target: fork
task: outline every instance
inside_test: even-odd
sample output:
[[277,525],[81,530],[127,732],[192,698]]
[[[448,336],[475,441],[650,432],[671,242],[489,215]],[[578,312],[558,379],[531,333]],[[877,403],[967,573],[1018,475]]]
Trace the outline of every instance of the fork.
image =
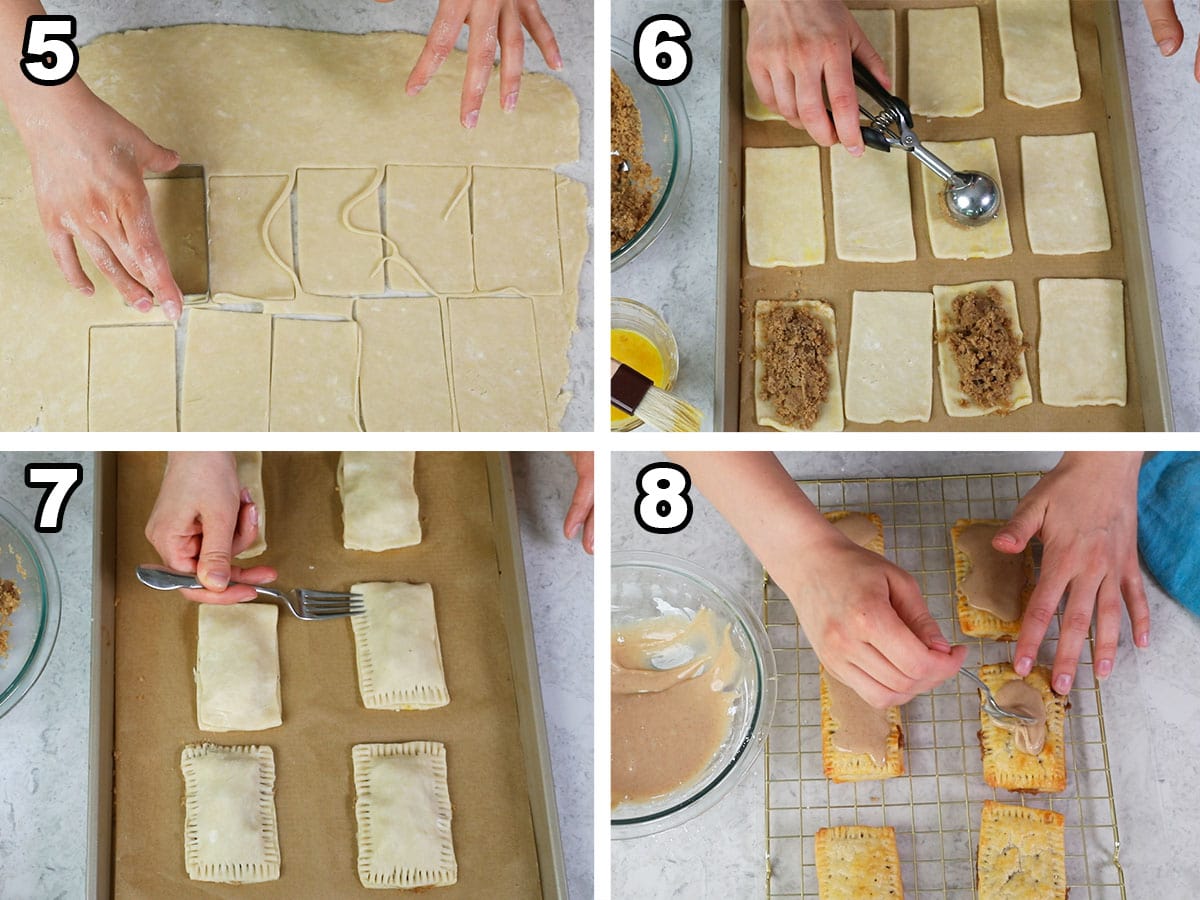
[[992,692],[986,683],[971,671],[965,667],[960,670],[960,674],[965,674],[979,686],[984,696],[982,704],[985,711],[992,717],[998,719],[1013,719],[1028,725],[1037,722],[1035,718],[1006,709],[998,705]]
[[[362,595],[353,593],[316,591],[304,589],[294,589],[294,596],[276,590],[256,585],[248,585],[262,598],[288,610],[297,618],[307,621],[316,621],[357,615],[365,612]],[[205,589],[195,576],[178,573],[156,566],[139,566],[136,571],[138,581],[155,590]]]

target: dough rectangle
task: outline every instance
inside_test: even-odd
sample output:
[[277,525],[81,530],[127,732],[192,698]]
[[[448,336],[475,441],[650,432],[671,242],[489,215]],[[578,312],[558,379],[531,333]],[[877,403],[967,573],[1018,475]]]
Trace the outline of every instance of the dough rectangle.
[[180,416],[181,430],[192,432],[267,432],[270,422],[270,396],[272,337],[272,319],[264,314],[236,312],[219,309],[192,307],[187,310],[185,353]]
[[366,612],[351,619],[355,640],[360,693],[364,704],[368,709],[419,710],[445,706],[451,701],[445,681],[432,587],[426,584],[372,582],[353,585],[352,591],[362,595]]
[[979,11],[975,6],[943,9],[912,9],[908,10],[909,59],[908,105],[914,114],[927,116],[970,117],[984,110],[984,79]]
[[[1051,670],[1044,666],[1035,666],[1023,680],[1041,694],[1046,716],[1046,740],[1041,752],[1036,755],[1025,753],[1015,747],[1013,732],[1000,727],[981,706],[979,738],[982,752],[983,779],[990,786],[1020,793],[1059,793],[1066,788],[1065,735],[1066,698],[1055,693],[1051,687]],[[979,676],[994,693],[1009,681],[1022,680],[1009,663],[980,666]]]
[[184,295],[194,296],[207,294],[209,285],[207,227],[204,179],[197,177],[164,177],[147,179],[145,183],[151,206],[153,220],[173,277]]
[[237,451],[235,455],[238,481],[241,487],[249,490],[251,499],[256,508],[258,519],[258,536],[255,542],[235,557],[238,559],[249,559],[260,555],[267,550],[266,531],[266,510],[262,471],[263,456],[260,451]]
[[901,869],[894,828],[890,826],[870,826],[844,825],[822,828],[817,831],[814,844],[820,900],[884,900],[888,898],[903,899]]
[[289,267],[294,267],[292,221],[290,199],[282,196],[288,189],[291,179],[289,175],[211,176],[208,183],[209,220],[211,227],[209,241],[211,288],[215,299],[225,295],[265,300],[289,300],[295,298],[295,285],[291,275],[271,256],[271,251]]
[[392,165],[386,169],[386,234],[397,246],[400,254],[414,267],[422,280],[417,279],[400,263],[390,259],[387,265],[388,283],[392,290],[426,292],[431,290],[441,294],[474,292],[475,280],[472,250],[471,207],[469,193],[470,169],[466,167]]
[[745,227],[746,249],[750,265],[761,268],[783,266],[799,267],[817,265],[825,262],[825,228],[819,150],[815,147],[786,147],[782,148],[745,148]]
[[531,302],[525,298],[453,298],[449,300],[450,333],[454,399],[461,431],[547,431],[548,421],[537,330]]
[[104,432],[174,432],[178,430],[176,403],[176,331],[172,326],[104,326],[91,328],[89,333],[88,430]]
[[852,753],[837,748],[834,743],[836,724],[831,713],[831,699],[826,680],[828,676],[822,666],[820,673],[820,692],[823,765],[825,776],[836,783],[844,783],[887,779],[904,775],[904,761],[901,748],[903,739],[899,706],[888,707],[887,714],[890,729],[887,742],[887,753],[884,763],[879,765],[869,753]]
[[929,421],[932,407],[933,351],[933,294],[917,292],[856,292],[853,296],[845,392],[845,416],[852,421],[873,424],[883,422]]
[[357,404],[360,343],[359,329],[356,322],[298,319],[275,316],[270,389],[270,431],[315,431],[360,432]]
[[1047,136],[1021,136],[1021,146],[1025,215],[1031,250],[1036,254],[1065,255],[1107,251],[1113,246],[1095,134],[1087,133]]
[[[971,557],[960,544],[960,537],[968,527],[980,525],[990,526],[997,530],[1007,523],[1004,519],[958,519],[951,528],[951,540],[953,551],[956,592],[956,609],[960,627],[964,634],[973,637],[1010,641],[1016,639],[1022,623],[1021,616],[1012,621],[1006,621],[990,611],[971,605],[967,594],[962,586],[972,567]],[[1032,548],[1027,546],[1021,555],[1023,560],[1024,580],[1019,589],[1021,610],[1025,609],[1034,587],[1034,566]]]
[[[755,309],[755,392],[756,417],[758,424],[769,426],[780,431],[841,431],[844,426],[840,377],[836,347],[836,324],[833,308],[829,304],[816,300],[762,300],[757,303]],[[765,397],[763,387],[766,374],[762,358],[762,351],[766,344],[764,329],[765,315],[778,306],[791,306],[805,309],[823,322],[834,349],[826,359],[826,370],[829,377],[829,387],[828,396],[817,418],[810,428],[804,429],[797,425],[790,425],[779,420],[775,405]]]
[[414,481],[416,454],[412,451],[345,451],[339,458],[337,481],[343,508],[343,544],[348,549],[379,552],[413,546],[420,543],[422,536],[419,514],[419,500]]
[[1064,815],[1051,810],[1009,805],[985,799],[982,812],[977,863],[978,900],[1066,900],[1068,893],[1065,858]]
[[1051,406],[1125,405],[1127,398],[1127,371],[1125,350],[1124,287],[1122,281],[1103,279],[1041,279],[1039,283],[1040,323],[1038,348],[1041,401]]
[[197,663],[195,673],[198,727],[203,731],[219,732],[264,730],[282,725],[277,627],[278,607],[263,603],[243,603],[230,605],[200,604],[198,611]]
[[378,300],[360,300],[356,302],[355,315],[362,332],[362,362],[360,385],[363,424],[366,431],[396,432],[401,431],[448,432],[454,427],[440,301],[436,298],[390,298]]
[[916,260],[916,250],[908,169],[907,154],[900,152],[883,153],[871,152],[855,158],[838,145],[830,150],[830,168],[836,253],[841,260],[863,262],[896,262]]
[[275,768],[272,748],[263,746],[222,746],[207,743],[185,746],[181,755],[181,765],[186,787],[184,842],[186,871],[192,880],[232,884],[260,883],[279,879],[281,860],[274,798]]
[[478,166],[472,172],[472,207],[475,279],[478,291],[499,291],[514,289],[526,294],[561,294],[563,290],[562,258],[559,233],[556,172],[547,169],[498,168]]
[[[300,169],[297,174],[297,193],[298,273],[305,292],[326,296],[352,296],[383,293],[385,289],[380,212],[377,192],[369,189],[381,179],[376,169]],[[346,227],[342,217],[349,206],[348,222],[357,229],[371,234],[362,234]]]
[[1070,0],[995,0],[1004,72],[1004,91],[1007,98],[1023,105],[1038,108],[1079,100],[1081,92],[1078,64],[1072,31]]
[[421,741],[404,743],[355,744],[352,751],[355,784],[359,879],[364,887],[411,889],[454,884],[457,880],[457,866],[452,839],[452,809],[448,788],[445,745],[435,742]]
[[[995,258],[1011,255],[1013,250],[1007,214],[1007,204],[1002,201],[996,217],[986,224],[971,226],[958,224],[949,217],[943,196],[945,181],[922,165],[922,181],[927,223],[933,255],[942,259]],[[1004,197],[995,142],[992,138],[952,142],[923,142],[930,151],[957,170],[980,171],[993,179]]]

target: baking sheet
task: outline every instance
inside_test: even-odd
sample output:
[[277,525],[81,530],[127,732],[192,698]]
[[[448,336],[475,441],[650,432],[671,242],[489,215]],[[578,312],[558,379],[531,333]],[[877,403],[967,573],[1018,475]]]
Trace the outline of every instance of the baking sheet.
[[[1159,430],[1170,427],[1170,409],[1144,209],[1115,3],[1072,0],[1072,20],[1082,88],[1081,100],[1037,110],[1009,102],[1003,95],[1002,66],[994,0],[855,0],[853,7],[896,9],[897,96],[907,96],[907,8],[979,6],[985,75],[985,110],[973,118],[914,118],[914,127],[923,142],[995,137],[1014,253],[995,260],[942,260],[932,257],[925,217],[920,163],[908,160],[917,261],[897,264],[850,263],[836,258],[828,150],[821,149],[827,252],[825,265],[806,268],[757,269],[749,266],[743,247],[742,198],[742,148],[812,144],[807,133],[779,122],[752,122],[742,111],[741,25],[735,4],[726,9],[722,225],[718,292],[725,305],[717,314],[722,336],[718,353],[717,409],[725,429],[768,431],[755,423],[753,396],[753,303],[760,299],[822,298],[833,305],[837,320],[839,366],[846,371],[852,293],[856,290],[929,291],[934,284],[952,285],[1000,278],[1015,281],[1021,325],[1030,346],[1025,355],[1036,402],[1009,415],[959,418],[946,415],[936,377],[931,421],[874,425],[846,422],[846,430],[925,431]],[[1042,405],[1038,385],[1038,323],[1036,281],[1049,277],[1115,278],[1125,282],[1127,405],[1068,409]],[[1030,250],[1025,224],[1019,141],[1022,134],[1064,134],[1095,131],[1114,245],[1108,252],[1067,256],[1034,255]]]
[[[451,704],[439,710],[403,712],[364,710],[358,692],[350,622],[304,623],[281,611],[279,637],[284,726],[266,731],[211,734],[196,729],[193,679],[197,607],[175,596],[150,591],[135,581],[135,565],[158,560],[142,533],[159,486],[163,462],[161,454],[123,454],[118,463],[114,699],[113,891],[116,897],[228,897],[234,892],[270,897],[373,895],[358,883],[351,750],[354,743],[430,739],[446,743],[459,879],[456,886],[438,889],[438,897],[543,896],[532,797],[540,793],[530,782],[517,686],[527,679],[510,656],[513,574],[503,547],[509,524],[494,516],[486,455],[418,453],[416,471],[424,538],[418,547],[376,554],[341,548],[341,505],[335,486],[337,454],[268,453],[264,462],[269,550],[260,559],[280,569],[280,584],[342,590],[359,581],[400,580],[432,583]],[[260,743],[274,747],[277,771],[276,798],[282,853],[281,880],[238,888],[190,881],[183,868],[183,785],[178,758],[183,745],[206,740],[221,744]]]

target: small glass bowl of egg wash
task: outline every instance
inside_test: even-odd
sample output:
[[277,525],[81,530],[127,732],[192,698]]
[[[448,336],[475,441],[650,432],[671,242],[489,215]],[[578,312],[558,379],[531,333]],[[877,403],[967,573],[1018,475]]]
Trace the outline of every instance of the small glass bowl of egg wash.
[[[611,302],[611,358],[629,366],[652,380],[655,386],[664,390],[671,390],[676,382],[679,364],[677,343],[669,327],[659,314],[644,304],[628,298],[613,298]],[[641,426],[643,421],[610,405],[611,431],[618,432],[630,431]]]

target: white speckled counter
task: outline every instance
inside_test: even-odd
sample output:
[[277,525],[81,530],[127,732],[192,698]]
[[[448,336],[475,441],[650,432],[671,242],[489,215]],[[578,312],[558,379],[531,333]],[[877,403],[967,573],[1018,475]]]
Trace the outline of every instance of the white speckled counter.
[[[1200,874],[1194,864],[1194,848],[1200,837],[1195,798],[1195,761],[1200,758],[1200,696],[1190,675],[1200,640],[1200,622],[1147,581],[1152,620],[1151,648],[1136,652],[1125,629],[1113,673],[1104,686],[1105,719],[1129,898],[1200,896]],[[753,898],[765,894],[764,772],[761,759],[741,783],[714,808],[686,825],[651,838],[612,843],[612,896],[634,900],[665,898]],[[643,533],[633,520],[634,478],[641,467],[661,456],[642,453],[616,453],[613,458],[613,549],[654,550],[686,557],[721,575],[726,582],[754,593],[761,589],[761,568],[730,527],[702,497],[696,497],[693,521],[681,535],[656,536]],[[1057,462],[1058,453],[937,454],[900,452],[887,454],[815,453],[782,455],[787,470],[795,477],[855,478],[882,475],[916,476],[1048,469]]]
[[[1151,37],[1140,0],[1120,0],[1127,60],[1176,428],[1181,431],[1200,431],[1200,310],[1193,301],[1200,279],[1200,225],[1193,204],[1179,200],[1200,195],[1200,146],[1193,137],[1200,132],[1200,87],[1191,76],[1200,18],[1195,3],[1176,3],[1187,34],[1183,48],[1173,59],[1163,60]],[[681,372],[677,392],[704,411],[707,425],[711,427],[715,363],[715,314],[720,88],[720,0],[665,5],[644,0],[613,0],[613,33],[628,40],[644,17],[673,7],[682,11],[693,33],[694,68],[688,79],[678,87],[690,119],[695,143],[690,182],[683,203],[657,242],[612,277],[612,294],[641,300],[665,315],[680,345]]]

